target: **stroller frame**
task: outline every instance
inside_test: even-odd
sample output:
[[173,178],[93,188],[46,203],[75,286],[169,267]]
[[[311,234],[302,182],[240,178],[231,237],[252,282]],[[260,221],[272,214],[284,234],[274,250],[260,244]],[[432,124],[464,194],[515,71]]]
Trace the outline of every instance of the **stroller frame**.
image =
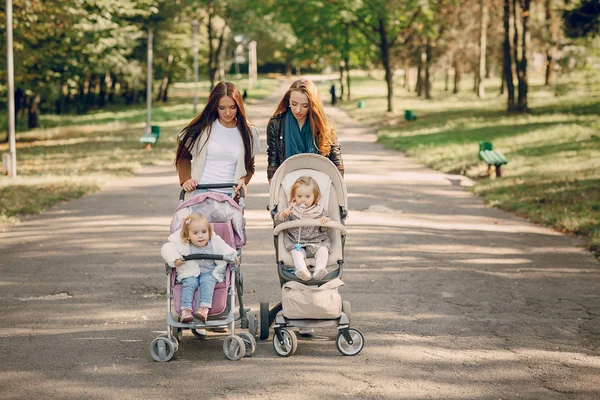
[[[298,220],[280,223],[275,227],[273,232],[278,274],[281,286],[290,281],[296,281],[306,284],[321,285],[335,278],[341,278],[344,264],[343,257],[346,233],[345,220],[348,208],[346,188],[341,175],[336,166],[327,158],[314,154],[298,154],[287,159],[281,164],[273,177],[271,187],[269,210],[273,219],[279,210],[280,198],[280,187],[286,174],[296,171],[305,169],[318,171],[328,175],[337,195],[336,202],[338,208],[340,222],[331,220],[324,226],[340,231],[341,237],[341,259],[337,259],[337,268],[329,273],[321,280],[311,279],[307,281],[300,281],[290,269],[286,268],[280,257],[280,234],[287,229],[302,226],[322,226],[321,221],[311,220],[302,221]],[[350,356],[358,354],[364,346],[364,337],[360,331],[350,327],[351,315],[350,301],[343,301],[341,314],[338,318],[328,319],[292,319],[284,317],[281,301],[270,310],[268,302],[260,302],[260,340],[266,340],[269,336],[269,328],[272,324],[274,329],[273,344],[275,351],[281,356],[289,356],[294,354],[297,348],[297,337],[291,327],[304,328],[336,326],[338,331],[336,342],[336,347],[342,354]]]
[[[150,349],[151,355],[155,361],[164,362],[171,360],[177,351],[183,334],[183,329],[190,329],[196,338],[203,340],[207,337],[198,330],[210,330],[228,328],[231,334],[225,338],[223,345],[224,354],[231,360],[236,361],[253,354],[256,348],[255,338],[258,327],[258,317],[253,313],[249,313],[250,309],[243,306],[243,279],[241,271],[231,260],[220,254],[193,254],[183,257],[184,261],[195,260],[221,260],[231,262],[227,265],[225,282],[229,282],[227,289],[227,301],[224,310],[216,315],[210,315],[206,322],[202,322],[195,319],[189,323],[183,323],[173,317],[172,311],[173,307],[173,297],[172,284],[176,270],[165,263],[165,269],[167,276],[167,311],[166,315],[167,333],[160,335],[151,342]],[[207,189],[230,188],[236,184],[232,183],[220,183],[207,185],[197,185],[197,189]],[[235,323],[239,320],[242,329],[249,329],[249,332],[235,333]],[[186,192],[182,189],[179,199],[179,205],[183,204]],[[242,188],[239,204],[243,211],[244,199],[244,193]],[[237,298],[239,308],[239,315],[235,311],[235,304]],[[237,255],[241,260],[241,250],[237,249]]]

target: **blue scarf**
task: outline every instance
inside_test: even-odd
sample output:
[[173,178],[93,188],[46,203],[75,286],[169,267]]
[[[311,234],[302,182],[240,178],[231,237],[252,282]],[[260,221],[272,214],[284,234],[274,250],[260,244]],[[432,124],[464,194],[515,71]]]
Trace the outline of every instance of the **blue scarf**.
[[304,153],[319,153],[316,144],[313,140],[310,124],[308,117],[300,130],[298,123],[291,110],[289,108],[285,116],[285,157],[288,158],[294,155]]

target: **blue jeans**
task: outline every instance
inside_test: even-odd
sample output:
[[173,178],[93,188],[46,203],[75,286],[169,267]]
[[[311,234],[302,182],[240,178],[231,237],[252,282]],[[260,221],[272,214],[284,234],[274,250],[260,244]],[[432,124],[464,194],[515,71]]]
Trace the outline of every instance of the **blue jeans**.
[[192,302],[195,291],[200,287],[199,302],[199,307],[206,307],[210,308],[212,305],[212,300],[215,287],[217,283],[217,279],[210,273],[203,273],[197,277],[190,277],[182,279],[182,285],[181,308],[193,309],[192,306]]

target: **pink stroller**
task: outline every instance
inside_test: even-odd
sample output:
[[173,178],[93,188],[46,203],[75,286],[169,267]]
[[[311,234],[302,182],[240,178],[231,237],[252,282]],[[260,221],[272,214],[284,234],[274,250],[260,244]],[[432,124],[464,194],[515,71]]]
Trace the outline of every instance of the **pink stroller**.
[[[230,335],[225,338],[223,345],[224,354],[231,360],[238,360],[253,353],[256,348],[255,336],[258,328],[258,317],[243,307],[242,297],[243,293],[243,281],[240,267],[220,254],[196,254],[183,257],[185,260],[208,259],[229,261],[225,276],[225,281],[216,285],[213,297],[213,302],[206,322],[195,320],[189,324],[180,322],[182,284],[176,283],[176,274],[174,269],[166,264],[167,284],[167,333],[160,335],[153,340],[150,346],[150,353],[154,360],[162,362],[169,361],[177,351],[179,342],[183,336],[183,330],[188,329],[200,340],[204,340],[208,331],[230,329]],[[179,205],[176,209],[170,227],[171,234],[179,229],[184,218],[191,213],[200,213],[207,217],[214,232],[238,252],[238,256],[241,260],[241,249],[245,243],[245,221],[243,216],[244,200],[242,192],[239,204],[225,194],[213,191],[204,192],[194,195],[185,201],[185,191],[181,191]],[[230,188],[236,184],[224,184],[198,185],[197,189],[207,189]],[[241,323],[241,327],[250,331],[235,334],[235,323],[238,319]],[[192,303],[195,312],[198,294],[196,291]],[[236,298],[239,306],[239,314],[235,312]]]

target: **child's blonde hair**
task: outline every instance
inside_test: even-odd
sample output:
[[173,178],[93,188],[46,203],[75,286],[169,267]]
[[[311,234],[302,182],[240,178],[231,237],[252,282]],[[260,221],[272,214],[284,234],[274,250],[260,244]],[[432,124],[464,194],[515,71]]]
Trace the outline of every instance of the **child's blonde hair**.
[[289,202],[292,202],[296,195],[297,188],[301,186],[312,186],[313,190],[314,200],[313,204],[317,204],[319,202],[321,195],[320,189],[316,180],[309,176],[300,176],[294,183],[290,191],[290,197]]
[[199,221],[205,224],[208,230],[209,240],[212,239],[212,229],[209,221],[204,215],[197,213],[192,213],[186,217],[183,221],[181,232],[181,238],[185,241],[189,241],[189,226],[194,222]]

